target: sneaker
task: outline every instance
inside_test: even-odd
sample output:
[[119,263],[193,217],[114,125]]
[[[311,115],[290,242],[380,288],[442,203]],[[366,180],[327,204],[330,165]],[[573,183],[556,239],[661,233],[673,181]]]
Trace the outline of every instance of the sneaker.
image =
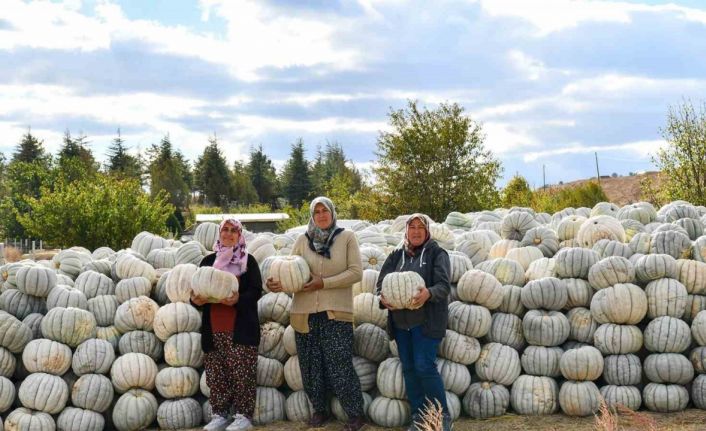
[[224,431],[242,431],[249,430],[253,428],[252,424],[248,418],[241,414],[236,414],[233,421]]
[[325,423],[329,420],[329,417],[324,413],[314,413],[311,418],[307,421],[307,424],[309,428],[318,428],[323,427]]
[[421,418],[418,413],[413,413],[415,414],[412,414],[410,426],[408,427],[406,431],[419,431],[420,428],[416,425],[421,423]]
[[443,415],[442,426],[443,431],[451,431],[453,426],[453,420],[449,414],[448,413],[444,413]]
[[348,420],[346,424],[344,426],[344,431],[358,431],[362,430],[365,426],[366,424],[364,418],[360,416],[358,416]]
[[211,420],[202,430],[209,431],[221,431],[225,430],[228,425],[230,421],[226,418],[222,416],[213,414]]

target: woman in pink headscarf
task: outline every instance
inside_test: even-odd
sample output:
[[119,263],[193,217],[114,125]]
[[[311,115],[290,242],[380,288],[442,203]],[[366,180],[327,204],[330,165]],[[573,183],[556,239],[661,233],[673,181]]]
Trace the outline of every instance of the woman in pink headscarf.
[[[258,347],[260,339],[260,329],[257,308],[257,302],[261,294],[262,279],[257,261],[247,251],[241,223],[234,219],[226,219],[219,224],[219,238],[214,246],[215,253],[204,257],[200,266],[211,266],[235,275],[239,282],[239,291],[219,303],[208,303],[204,298],[192,294],[191,302],[202,308],[201,344],[204,352],[204,365],[206,373],[206,380],[211,392],[210,401],[213,413],[211,422],[203,429],[210,431],[234,431],[251,429],[255,406]],[[233,419],[229,425],[231,412]]]

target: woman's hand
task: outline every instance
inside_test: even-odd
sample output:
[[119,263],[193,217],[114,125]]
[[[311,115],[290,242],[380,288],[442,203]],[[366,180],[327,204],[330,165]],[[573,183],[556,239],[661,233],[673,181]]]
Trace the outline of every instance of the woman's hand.
[[393,311],[397,310],[398,309],[388,303],[382,294],[379,297],[380,302],[384,305],[383,306],[387,308],[388,310]]
[[227,298],[223,299],[220,303],[225,305],[232,306],[238,302],[239,298],[239,292],[234,292],[232,295]]
[[424,305],[424,303],[428,301],[431,296],[431,294],[427,287],[422,286],[419,291],[412,299],[412,307],[419,308]]
[[268,290],[275,293],[282,292],[283,289],[280,281],[278,280],[274,280],[272,276],[271,276],[266,279],[266,285]]
[[312,275],[312,279],[307,283],[306,282],[303,286],[302,291],[306,292],[318,290],[323,288],[324,287],[323,280],[320,275]]
[[197,305],[198,306],[202,306],[208,302],[206,299],[197,294],[194,294],[192,290],[191,298],[191,302]]

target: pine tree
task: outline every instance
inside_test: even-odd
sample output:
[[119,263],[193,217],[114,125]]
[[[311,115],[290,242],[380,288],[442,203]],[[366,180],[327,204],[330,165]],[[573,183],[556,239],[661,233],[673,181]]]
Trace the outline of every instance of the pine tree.
[[259,202],[276,206],[276,194],[277,182],[275,169],[269,157],[265,154],[261,145],[256,149],[251,149],[250,160],[247,169],[253,186],[257,193]]
[[258,202],[258,195],[252,183],[247,167],[241,161],[235,161],[231,173],[231,181],[233,189],[233,200],[236,205],[245,206]]
[[106,171],[111,174],[119,178],[133,178],[138,179],[142,184],[142,167],[139,158],[128,153],[128,149],[125,145],[124,141],[121,136],[120,129],[118,129],[116,137],[108,150],[108,162],[106,165]]
[[77,138],[72,138],[69,130],[66,130],[64,135],[63,142],[58,154],[58,169],[57,176],[68,182],[91,177],[97,173],[99,166],[94,157],[88,145],[87,138],[84,134],[80,134]]
[[161,190],[168,192],[170,201],[178,211],[188,206],[190,188],[187,181],[190,177],[189,166],[181,154],[173,150],[169,136],[165,135],[159,145],[152,145],[149,151],[150,162],[148,168],[150,179],[150,192],[153,197],[157,196]]
[[307,200],[311,197],[313,189],[312,184],[309,165],[305,158],[303,141],[300,139],[293,145],[290,157],[283,170],[281,182],[284,196],[292,206],[299,207],[303,201]]
[[233,186],[231,182],[231,174],[227,166],[227,162],[218,145],[217,139],[215,135],[209,139],[209,145],[206,146],[203,153],[198,159],[195,165],[194,172],[194,187],[200,194],[201,199],[204,203],[225,208],[233,196]]
[[334,177],[341,175],[347,178],[345,180],[349,185],[349,192],[351,195],[361,189],[363,182],[361,174],[346,158],[345,153],[341,145],[335,142],[327,144],[325,150],[318,149],[316,158],[311,168],[311,181],[314,195],[326,195],[331,186],[331,182],[336,181],[340,186],[340,178],[334,181]]
[[30,163],[40,160],[41,161],[46,161],[47,157],[43,147],[43,142],[38,139],[31,133],[31,129],[28,129],[27,133],[22,136],[21,140],[17,146],[16,150],[12,157],[12,162],[16,161]]

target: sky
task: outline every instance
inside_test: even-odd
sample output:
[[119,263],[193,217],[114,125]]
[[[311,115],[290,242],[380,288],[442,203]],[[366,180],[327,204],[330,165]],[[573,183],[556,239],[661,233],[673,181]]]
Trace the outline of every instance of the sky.
[[548,185],[596,175],[595,152],[601,174],[638,172],[655,169],[650,157],[665,143],[662,133],[669,109],[687,101],[701,105],[706,89],[706,1],[455,0],[270,0],[32,1],[4,0],[0,23],[0,151],[9,156],[28,127],[55,153],[65,130],[86,135],[97,158],[102,161],[118,128],[132,152],[143,150],[169,133],[172,143],[194,162],[215,133],[229,162],[247,159],[250,148],[260,145],[280,168],[287,159],[293,143],[302,138],[309,158],[329,142],[339,142],[355,166],[369,170],[376,158],[376,140],[388,127],[388,114],[414,100],[431,109],[443,102],[460,103],[471,118],[482,124],[486,145],[501,160],[504,170],[499,186],[516,173],[526,176],[534,187],[542,186],[544,168]]

